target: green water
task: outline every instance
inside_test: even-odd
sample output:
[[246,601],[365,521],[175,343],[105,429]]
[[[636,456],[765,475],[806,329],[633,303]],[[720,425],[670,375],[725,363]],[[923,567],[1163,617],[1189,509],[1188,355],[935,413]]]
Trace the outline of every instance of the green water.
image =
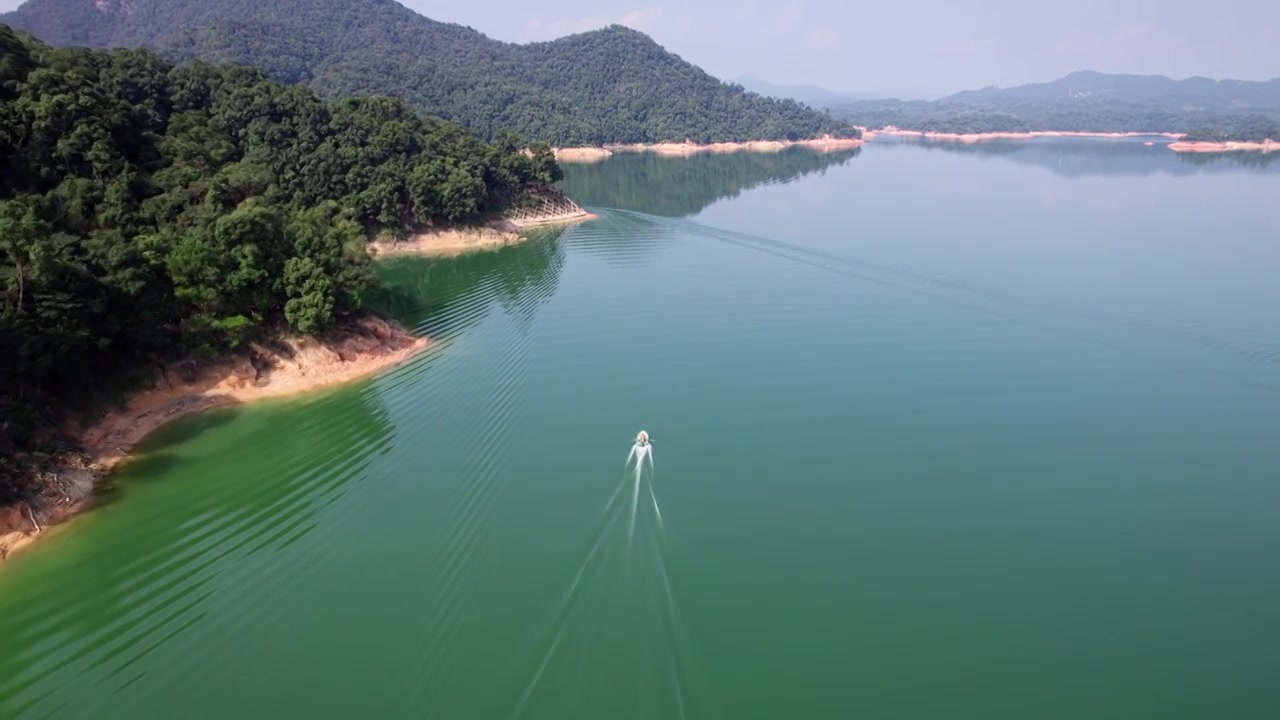
[[[878,143],[842,157],[760,156],[683,161],[625,157],[569,172],[564,185],[601,218],[497,252],[444,261],[397,260],[381,267],[388,284],[372,301],[438,342],[434,351],[370,381],[332,392],[201,416],[163,430],[116,480],[107,506],[66,526],[0,569],[0,717],[7,718],[1083,718],[1275,718],[1280,711],[1280,521],[1280,166],[1235,160],[1187,161],[1160,147],[1055,142],[984,150]],[[654,472],[633,487],[623,469],[633,436],[643,427],[655,437]]]

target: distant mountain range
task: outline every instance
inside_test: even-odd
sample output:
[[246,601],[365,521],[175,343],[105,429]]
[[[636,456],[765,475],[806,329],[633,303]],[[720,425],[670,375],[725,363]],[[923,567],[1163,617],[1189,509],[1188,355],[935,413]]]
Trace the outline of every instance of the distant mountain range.
[[833,91],[813,85],[789,85],[775,84],[750,76],[741,76],[734,81],[749,91],[768,97],[792,99],[815,108],[821,108],[875,97],[872,93],[846,93]]
[[1051,130],[1097,132],[1187,132],[1193,139],[1220,140],[1247,140],[1280,139],[1280,78],[1267,81],[1218,80],[1196,77],[1178,81],[1161,75],[1129,75],[1079,71],[1053,81],[1006,88],[991,87],[960,92],[934,101],[862,100],[830,106],[832,114],[861,126],[875,128],[894,126],[905,129],[952,133],[1015,132]]
[[529,139],[560,145],[677,141],[711,142],[762,139],[792,140],[831,135],[856,138],[858,131],[828,115],[790,99],[766,98],[721,81],[666,50],[641,32],[618,26],[528,45],[499,42],[470,28],[428,19],[392,0],[30,0],[14,11],[0,16],[0,21],[56,46],[147,47],[176,62],[200,60],[241,63],[262,68],[276,81],[307,84],[323,96],[387,95],[401,98],[420,111],[457,122],[487,140],[507,128]]
[[1160,75],[1107,74],[1093,71],[1079,71],[1050,82],[1028,84],[1002,89],[995,86],[961,92],[939,99],[938,104],[963,104],[1002,109],[1013,109],[1027,105],[1144,105],[1171,111],[1196,112],[1251,112],[1280,111],[1280,78],[1264,81],[1218,80],[1201,77],[1176,80]]
[[875,92],[864,90],[850,92],[836,91],[810,84],[777,84],[748,75],[743,75],[734,79],[735,83],[752,92],[769,97],[793,99],[819,109],[836,107],[853,102],[890,97],[909,100],[917,100],[937,97],[939,93],[922,93],[918,92],[894,93]]

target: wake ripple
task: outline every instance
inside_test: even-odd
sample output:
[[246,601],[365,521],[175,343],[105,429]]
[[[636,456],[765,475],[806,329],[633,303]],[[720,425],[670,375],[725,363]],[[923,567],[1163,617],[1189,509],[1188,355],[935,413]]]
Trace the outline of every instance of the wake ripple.
[[[926,298],[1087,340],[1117,350],[1126,350],[1123,340],[1137,336],[1160,342],[1178,344],[1230,355],[1249,364],[1271,370],[1280,368],[1280,338],[1252,333],[1236,338],[1215,335],[1203,328],[1162,325],[1115,313],[1070,306],[1038,298],[909,270],[850,256],[835,254],[741,232],[716,228],[692,221],[619,210],[614,212],[630,215],[664,227],[678,228],[693,236],[705,237],[773,256],[825,272],[838,274]],[[1233,373],[1234,377],[1256,387],[1280,393],[1280,385],[1273,381],[1263,383]],[[1061,324],[1061,320],[1086,322],[1085,326]]]

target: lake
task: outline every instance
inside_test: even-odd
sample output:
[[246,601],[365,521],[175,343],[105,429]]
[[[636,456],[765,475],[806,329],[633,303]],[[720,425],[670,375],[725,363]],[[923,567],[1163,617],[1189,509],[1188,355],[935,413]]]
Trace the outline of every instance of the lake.
[[[853,152],[710,155],[687,160],[623,155],[595,165],[566,166],[565,190],[601,217],[506,249],[449,260],[395,259],[379,267],[386,284],[369,301],[438,343],[413,362],[353,387],[194,417],[161,430],[118,475],[103,507],[68,524],[0,569],[0,718],[832,718],[1272,718],[1280,711],[1280,521],[1280,165],[1262,157],[1186,157],[1135,141],[1055,140],[966,146],[879,140]],[[653,434],[653,460],[637,481],[625,461],[640,428]]]

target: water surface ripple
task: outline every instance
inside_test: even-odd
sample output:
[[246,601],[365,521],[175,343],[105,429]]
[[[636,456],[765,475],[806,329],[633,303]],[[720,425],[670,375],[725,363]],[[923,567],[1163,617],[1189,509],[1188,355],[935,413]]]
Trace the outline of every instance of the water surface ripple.
[[[1272,164],[1184,162],[1162,148],[1069,144],[953,150],[902,144],[828,158],[792,154],[680,162],[640,157],[569,169],[565,185],[602,217],[498,251],[435,261],[402,257],[379,265],[384,285],[367,300],[434,342],[432,350],[385,375],[336,391],[209,413],[163,429],[116,477],[101,509],[62,527],[0,569],[0,718],[523,718],[1036,717],[1272,718],[1279,707],[1280,625],[1276,468],[1280,468],[1280,309],[1273,279],[1280,274],[1280,175]],[[624,461],[639,428],[654,435],[654,464],[637,479]]]

